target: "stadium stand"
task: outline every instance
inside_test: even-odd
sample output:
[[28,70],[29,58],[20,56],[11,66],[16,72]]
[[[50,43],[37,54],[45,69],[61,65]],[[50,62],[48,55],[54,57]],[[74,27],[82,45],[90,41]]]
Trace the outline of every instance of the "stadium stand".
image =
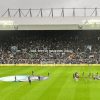
[[100,44],[99,46],[100,40],[100,36],[99,31],[11,31],[7,32],[1,32],[0,37],[0,63],[3,64],[99,64],[100,62]]

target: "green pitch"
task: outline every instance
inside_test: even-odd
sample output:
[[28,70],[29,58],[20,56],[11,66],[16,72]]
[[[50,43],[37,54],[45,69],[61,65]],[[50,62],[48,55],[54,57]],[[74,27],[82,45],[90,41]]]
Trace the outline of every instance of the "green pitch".
[[99,74],[100,72],[100,67],[79,67],[42,67],[32,67],[26,66],[21,67],[14,66],[10,67],[0,67],[0,77],[4,76],[17,75],[31,75],[31,73],[33,70],[35,75],[47,76],[48,72],[50,72],[50,74],[49,79],[45,80],[32,82],[31,86],[28,82],[0,82],[0,100],[100,100],[100,80],[95,80],[86,78],[82,78],[78,81],[73,80],[73,76],[72,76],[74,72],[78,71],[77,72],[81,73],[79,74],[81,75],[83,71],[85,74],[85,76],[87,76],[89,72],[94,73],[98,72]]

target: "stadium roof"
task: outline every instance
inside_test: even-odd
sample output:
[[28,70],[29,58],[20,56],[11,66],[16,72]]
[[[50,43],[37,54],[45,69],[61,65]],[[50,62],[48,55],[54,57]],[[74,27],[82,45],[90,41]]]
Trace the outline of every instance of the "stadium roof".
[[[8,0],[0,0],[0,30],[38,30],[65,30],[76,29],[74,30],[83,29],[99,29],[100,10],[99,8],[100,0],[9,0],[9,2],[6,1]],[[46,8],[50,8],[48,12],[47,10],[45,13]],[[60,9],[51,9],[53,8],[62,8]],[[63,11],[63,8],[72,8],[70,9],[64,9]],[[93,8],[91,9],[87,9],[87,12],[85,8]],[[73,9],[75,8],[83,8],[81,9]],[[37,9],[38,10],[31,10],[33,9]],[[11,9],[14,8],[16,9]],[[27,9],[22,9],[25,8]],[[32,9],[30,9],[31,7]],[[48,16],[49,14],[49,18]]]
[[79,30],[96,29],[96,30],[100,29],[100,8],[57,8],[45,9],[42,8],[38,9],[8,9],[3,12],[0,17],[0,30]]

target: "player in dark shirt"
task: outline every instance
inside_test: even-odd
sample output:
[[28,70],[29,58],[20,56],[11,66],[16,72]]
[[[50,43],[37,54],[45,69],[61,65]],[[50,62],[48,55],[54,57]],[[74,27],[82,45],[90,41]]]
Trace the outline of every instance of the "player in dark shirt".
[[38,80],[40,81],[40,76],[38,76]]
[[32,75],[34,76],[34,71],[32,71]]
[[50,74],[48,71],[48,78]]
[[15,83],[16,81],[16,75],[15,77]]
[[29,75],[28,78],[29,84],[31,84],[31,80]]

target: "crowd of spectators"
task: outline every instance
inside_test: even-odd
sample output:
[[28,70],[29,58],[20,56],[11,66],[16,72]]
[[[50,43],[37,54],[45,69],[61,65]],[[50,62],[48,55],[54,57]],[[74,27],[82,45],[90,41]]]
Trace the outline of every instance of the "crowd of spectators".
[[[90,35],[90,37],[87,35],[82,36],[78,34],[74,34],[66,33],[66,32],[62,34],[60,33],[53,35],[53,30],[51,35],[51,33],[50,32],[48,36],[48,33],[43,34],[41,33],[36,34],[32,33],[24,33],[24,36],[20,34],[21,35],[16,34],[7,36],[5,37],[7,38],[1,39],[0,46],[0,64],[83,64],[99,64],[100,62],[100,36],[99,34],[95,36]],[[83,34],[85,33],[80,33]],[[28,35],[29,34],[31,35]]]

